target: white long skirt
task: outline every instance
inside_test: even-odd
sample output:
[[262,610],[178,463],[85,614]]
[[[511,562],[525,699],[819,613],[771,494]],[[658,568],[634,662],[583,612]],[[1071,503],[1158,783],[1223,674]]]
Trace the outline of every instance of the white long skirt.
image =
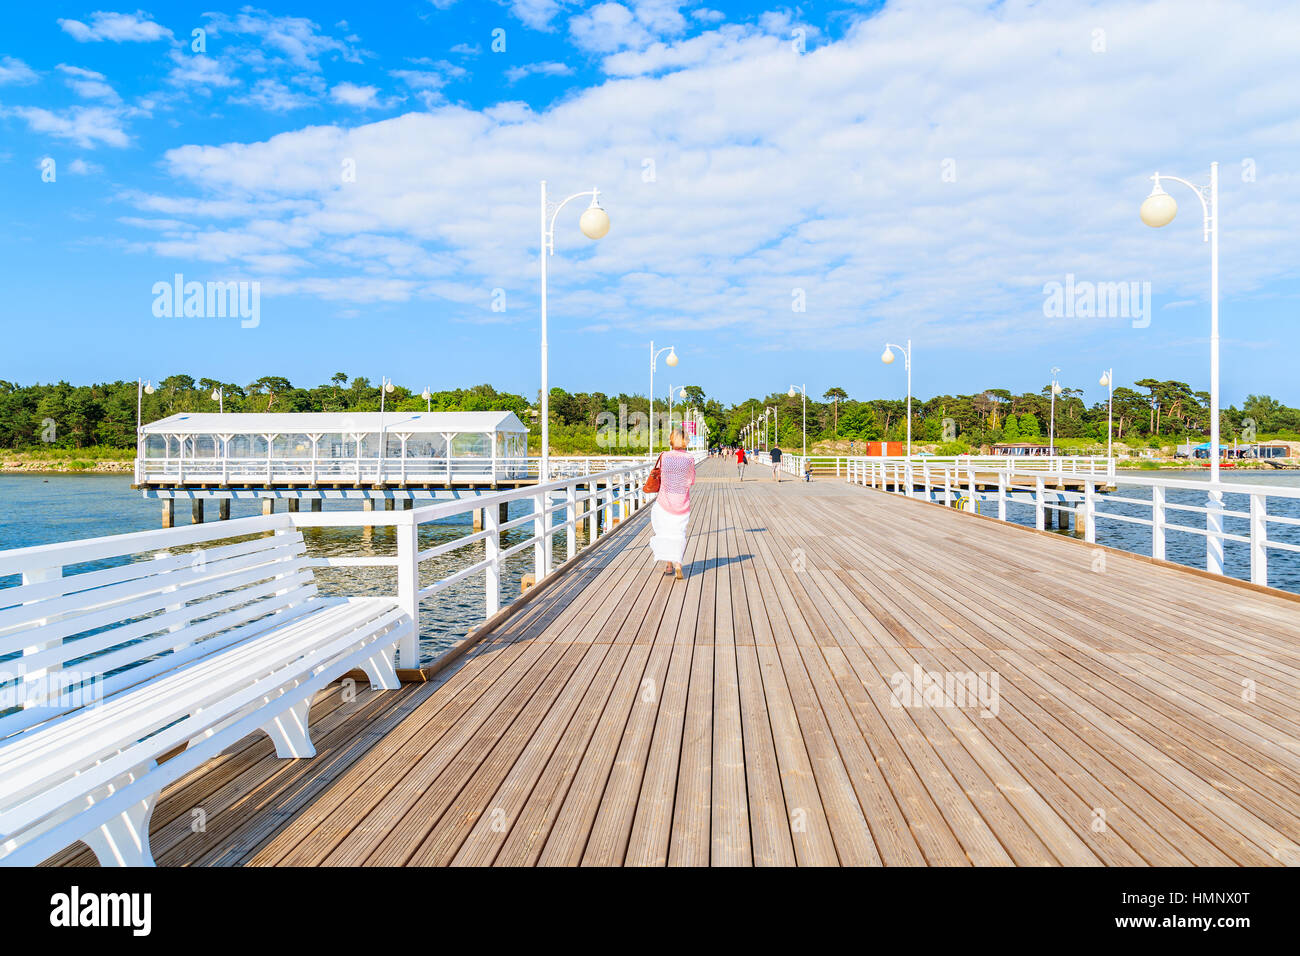
[[689,512],[679,515],[666,512],[657,501],[652,508],[651,521],[653,534],[650,543],[655,560],[681,564],[683,560]]

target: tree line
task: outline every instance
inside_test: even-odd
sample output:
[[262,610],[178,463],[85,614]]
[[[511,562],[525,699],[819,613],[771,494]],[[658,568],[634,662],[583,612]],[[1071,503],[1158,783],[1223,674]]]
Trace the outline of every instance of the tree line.
[[[77,386],[66,382],[23,386],[0,379],[0,447],[19,450],[38,448],[133,447],[135,443],[137,383],[129,380]],[[281,376],[265,376],[245,385],[180,374],[161,379],[141,400],[141,417],[146,423],[182,412],[216,412],[220,403],[212,395],[219,389],[227,412],[360,412],[380,410],[380,384],[338,371],[325,384],[300,388]],[[973,447],[1003,441],[1046,441],[1052,410],[1050,391],[1018,393],[994,387],[974,394],[914,398],[912,410],[913,441]],[[1189,439],[1199,441],[1209,432],[1209,393],[1194,390],[1185,382],[1147,378],[1114,389],[1114,440],[1131,444],[1159,445]],[[844,388],[833,387],[807,401],[807,442],[903,440],[907,429],[907,404],[904,398],[853,399]],[[714,443],[736,443],[743,427],[773,408],[779,433],[774,438],[786,448],[798,448],[802,438],[802,396],[776,392],[728,404],[708,396],[700,386],[687,386],[683,401],[673,408],[679,417],[682,404],[702,411]],[[580,454],[607,451],[596,443],[600,416],[650,412],[646,396],[550,389],[551,445],[556,452]],[[528,397],[485,385],[432,391],[427,401],[418,390],[398,385],[384,397],[384,407],[396,411],[500,410],[513,412],[532,429],[534,450],[539,445],[538,395]],[[1225,441],[1272,437],[1300,438],[1300,411],[1265,395],[1249,395],[1242,405],[1221,410],[1221,433]],[[1055,434],[1058,440],[1104,442],[1107,437],[1107,402],[1084,403],[1081,390],[1065,388],[1055,399]],[[655,413],[666,413],[664,399],[656,398]]]

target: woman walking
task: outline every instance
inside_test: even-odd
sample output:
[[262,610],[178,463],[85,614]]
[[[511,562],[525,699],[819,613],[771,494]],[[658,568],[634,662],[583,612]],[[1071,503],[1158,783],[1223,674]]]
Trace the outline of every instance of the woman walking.
[[744,446],[737,446],[736,453],[739,480],[743,482],[743,476],[747,460]]
[[683,580],[682,562],[686,543],[686,534],[690,510],[690,491],[695,481],[695,469],[692,456],[685,451],[686,439],[682,431],[673,431],[670,438],[671,449],[660,456],[660,488],[652,510],[651,519],[653,535],[650,542],[655,561],[666,562],[665,574],[674,574],[677,580]]

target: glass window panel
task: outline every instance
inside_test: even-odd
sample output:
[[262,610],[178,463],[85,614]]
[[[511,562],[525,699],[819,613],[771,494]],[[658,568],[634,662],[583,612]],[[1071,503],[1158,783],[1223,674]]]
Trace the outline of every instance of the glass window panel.
[[488,434],[482,433],[459,433],[454,436],[452,445],[453,457],[490,457],[492,452]]

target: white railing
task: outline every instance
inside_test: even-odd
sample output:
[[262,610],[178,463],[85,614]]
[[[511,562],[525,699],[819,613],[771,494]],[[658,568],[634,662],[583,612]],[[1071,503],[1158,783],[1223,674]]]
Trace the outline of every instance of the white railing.
[[[578,552],[578,530],[585,521],[588,545],[596,542],[617,521],[627,517],[650,501],[642,487],[652,463],[644,462],[551,481],[545,484],[393,512],[291,512],[229,521],[231,537],[301,528],[394,528],[396,554],[365,554],[311,558],[310,566],[324,568],[396,568],[396,596],[403,611],[419,623],[421,604],[461,581],[482,574],[485,588],[485,618],[500,610],[502,578],[507,559],[533,549],[535,584],[552,574],[554,535],[564,533],[568,559]],[[136,554],[138,560],[165,557],[161,552],[212,540],[212,524],[181,527],[0,551],[0,577],[19,574],[25,584],[62,577],[68,570],[113,555]],[[484,509],[483,528],[428,548],[420,548],[419,530],[424,525],[476,510]],[[421,567],[428,561],[475,546],[482,542],[481,556],[470,555],[458,570],[426,585],[420,582]],[[419,627],[399,646],[398,659],[401,667],[419,667]],[[500,521],[499,506],[523,500],[532,501],[532,512],[510,520]],[[503,533],[521,528],[531,532],[527,538],[506,545]],[[0,589],[0,607],[4,607],[5,589]]]
[[[1269,552],[1300,552],[1300,487],[1293,487],[1129,475],[1120,476],[1064,470],[1049,472],[1033,469],[989,470],[973,461],[858,458],[849,460],[845,477],[848,482],[908,496],[920,495],[943,505],[965,507],[978,496],[995,504],[997,519],[1006,521],[1010,504],[1033,507],[1035,529],[1046,529],[1051,512],[1067,519],[1072,514],[1086,541],[1096,543],[1100,523],[1127,524],[1151,528],[1150,556],[1190,564],[1169,551],[1170,532],[1196,535],[1206,540],[1207,569],[1225,574],[1224,552],[1229,542],[1248,547],[1248,579],[1255,584],[1269,586]],[[1188,515],[1203,515],[1203,527],[1170,520]],[[1149,489],[1150,499],[1123,493],[1126,488]],[[1183,493],[1190,499],[1204,498],[1204,502],[1171,500],[1170,492]],[[1243,498],[1245,507],[1228,508],[1226,499]],[[1241,523],[1235,532],[1227,526],[1231,519]]]
[[[541,461],[539,457],[470,457],[368,457],[334,458],[289,457],[229,458],[215,457],[144,459],[135,460],[135,483],[141,485],[220,484],[258,482],[268,484],[325,484],[345,482],[359,484],[479,484],[506,481],[537,481]],[[550,457],[550,477],[555,478],[585,476],[649,460],[643,455]]]
[[[916,463],[953,464],[972,467],[982,471],[1031,472],[1114,475],[1114,460],[1103,456],[1027,456],[975,455],[953,456],[913,455],[911,460]],[[792,459],[792,474],[803,475],[805,461],[815,475],[831,473],[838,477],[846,476],[850,463],[864,461],[892,463],[907,462],[907,456],[847,456],[811,455],[806,457],[787,453],[783,458]]]

